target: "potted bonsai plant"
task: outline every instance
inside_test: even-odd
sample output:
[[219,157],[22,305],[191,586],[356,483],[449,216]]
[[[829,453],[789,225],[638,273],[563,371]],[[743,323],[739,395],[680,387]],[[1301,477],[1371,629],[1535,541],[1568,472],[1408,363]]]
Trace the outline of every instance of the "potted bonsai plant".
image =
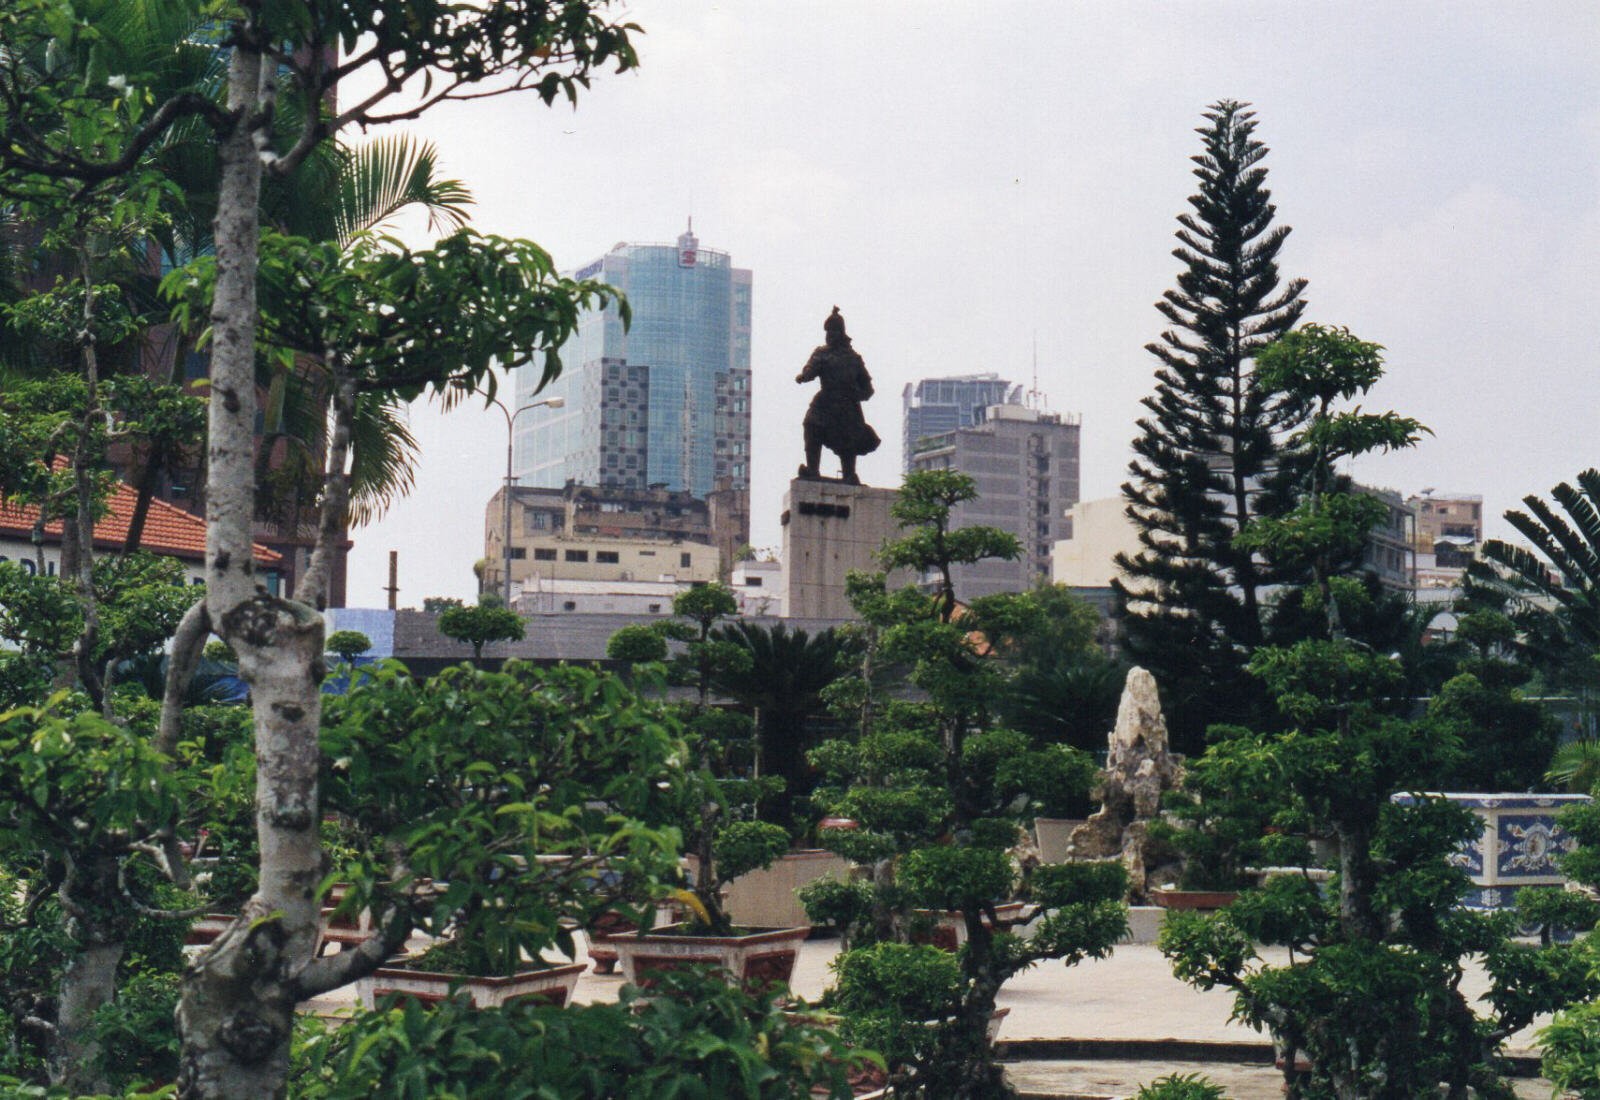
[[[1019,897],[1023,869],[1011,853],[1045,777],[1061,780],[1063,768],[1090,775],[1061,752],[1036,750],[1027,735],[1000,724],[996,707],[1013,685],[1014,667],[1007,659],[1018,639],[1039,628],[1043,610],[1035,593],[979,597],[960,607],[950,581],[953,565],[1020,553],[1015,537],[991,528],[950,528],[952,508],[977,496],[973,480],[952,470],[908,474],[892,510],[905,536],[886,545],[880,557],[886,568],[939,579],[932,594],[913,587],[890,592],[882,575],[852,578],[851,599],[868,626],[868,653],[852,687],[834,694],[860,720],[857,734],[822,745],[811,757],[826,779],[817,796],[828,813],[856,821],[857,829],[823,831],[824,843],[872,869],[870,890],[811,892],[849,922],[853,934],[849,956],[875,949],[868,940],[905,946],[918,935],[918,909],[949,920],[957,981],[945,994],[943,1020],[927,1047],[913,1051],[903,1081],[920,1095],[944,1097],[1010,1094],[989,1039],[997,995],[1009,977],[1045,959],[1071,963],[1107,954],[1126,931],[1126,873],[1120,864],[1065,864],[1035,867],[1027,880],[1027,901]],[[872,668],[902,667],[920,699],[876,699]]]
[[1039,861],[1046,864],[1063,862],[1066,858],[1067,845],[1072,829],[1086,820],[1094,808],[1089,794],[1098,774],[1093,757],[1088,753],[1064,744],[1055,744],[1043,749],[1043,768],[1030,777],[1029,790],[1032,804],[1034,837]]
[[720,584],[708,584],[679,594],[673,602],[677,619],[661,623],[661,632],[683,644],[673,664],[676,680],[696,687],[696,698],[684,713],[694,768],[677,789],[669,821],[680,828],[693,861],[692,872],[676,895],[687,911],[686,920],[657,929],[595,935],[592,951],[619,957],[626,979],[636,984],[650,984],[650,973],[694,963],[715,963],[736,979],[752,982],[789,981],[798,947],[809,928],[738,928],[724,910],[722,891],[734,878],[770,866],[789,849],[789,832],[776,824],[747,820],[762,795],[783,781],[731,775],[730,749],[751,733],[748,717],[710,707],[712,679],[749,662],[741,646],[712,636],[715,623],[738,610],[732,592]]
[[1213,726],[1208,735],[1211,745],[1206,753],[1187,764],[1181,787],[1165,796],[1165,818],[1152,823],[1152,835],[1168,843],[1184,857],[1184,868],[1179,882],[1150,892],[1153,902],[1168,909],[1216,909],[1232,903],[1239,891],[1256,884],[1252,870],[1267,866],[1305,865],[1311,858],[1301,830],[1284,810],[1275,762],[1246,731],[1227,726]]
[[[420,953],[381,967],[358,985],[363,1007],[372,1008],[377,998],[397,993],[428,1003],[437,1003],[463,992],[475,1007],[499,1007],[516,1001],[529,1000],[560,1006],[566,1005],[588,963],[552,964],[541,959],[523,960],[519,944],[509,937],[493,935],[493,924],[464,920],[461,933],[438,941]],[[475,934],[465,934],[466,928],[476,928]]]
[[[322,884],[349,883],[334,917],[371,912],[372,936],[325,962],[351,970],[366,1004],[389,990],[431,1000],[465,989],[475,1005],[534,998],[565,1002],[582,964],[551,966],[546,954],[578,955],[572,929],[613,908],[638,917],[678,874],[677,836],[653,825],[681,779],[685,746],[676,717],[648,691],[639,694],[601,670],[563,665],[546,669],[511,660],[497,673],[459,665],[425,681],[411,678],[393,662],[369,666],[367,678],[324,710],[322,791],[325,809],[340,815],[343,857]],[[434,945],[397,966],[394,953],[419,933]]]
[[735,925],[723,908],[719,893],[732,879],[775,862],[788,849],[788,834],[776,825],[742,820],[718,829],[707,845],[702,834],[693,837],[700,856],[691,889],[678,893],[688,913],[683,921],[655,929],[609,934],[600,939],[599,947],[617,955],[627,981],[647,987],[653,983],[652,972],[677,969],[690,964],[715,964],[733,978],[752,984],[790,981],[799,946],[809,934],[810,928],[754,928]]

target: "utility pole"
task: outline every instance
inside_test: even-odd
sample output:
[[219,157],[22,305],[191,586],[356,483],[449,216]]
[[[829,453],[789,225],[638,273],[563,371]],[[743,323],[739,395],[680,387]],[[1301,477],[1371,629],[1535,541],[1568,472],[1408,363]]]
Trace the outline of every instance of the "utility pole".
[[389,550],[388,565],[389,581],[388,586],[384,589],[388,594],[387,608],[392,611],[397,610],[397,602],[398,586],[397,582],[398,572],[398,550]]

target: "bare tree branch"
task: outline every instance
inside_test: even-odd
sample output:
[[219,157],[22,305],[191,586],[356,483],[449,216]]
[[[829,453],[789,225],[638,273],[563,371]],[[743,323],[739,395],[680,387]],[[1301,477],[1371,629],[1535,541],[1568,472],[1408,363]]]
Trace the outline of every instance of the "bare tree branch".
[[169,757],[175,750],[181,735],[181,718],[184,696],[195,672],[204,643],[212,628],[206,603],[203,598],[186,611],[175,633],[169,654],[159,727],[152,747]]

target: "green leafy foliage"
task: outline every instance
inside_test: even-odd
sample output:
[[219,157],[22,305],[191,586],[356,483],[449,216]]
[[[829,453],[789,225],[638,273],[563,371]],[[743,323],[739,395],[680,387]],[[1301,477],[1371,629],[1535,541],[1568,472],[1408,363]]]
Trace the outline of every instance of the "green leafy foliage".
[[630,624],[619,629],[607,642],[607,657],[611,659],[639,663],[665,660],[668,653],[667,641],[661,632],[646,624]]
[[1538,927],[1542,943],[1550,945],[1554,933],[1592,932],[1600,915],[1600,903],[1586,893],[1555,887],[1525,887],[1518,891],[1516,898],[1516,909],[1519,920],[1523,925],[1532,925]]
[[[198,594],[188,584],[182,564],[173,558],[140,552],[125,556],[96,558],[92,574],[92,595],[101,627],[91,657],[97,666],[159,650]],[[14,563],[0,561],[0,634],[32,655],[53,656],[69,651],[84,628],[84,601],[70,581],[57,576],[29,574]]]
[[937,847],[917,849],[905,854],[899,865],[900,881],[914,902],[924,907],[939,910],[981,909],[1003,899],[1011,893],[1015,874],[1006,851],[983,847]]
[[851,1041],[881,1052],[890,1068],[921,1064],[937,1057],[941,1044],[940,1029],[935,1026],[958,1013],[964,981],[957,960],[948,952],[930,946],[884,942],[843,953],[832,963],[837,980],[825,999],[826,1006],[842,1014],[841,1033]]
[[[926,1008],[843,997],[848,1032],[885,1050],[896,1087],[925,1089],[929,1095],[1000,1096],[1007,1090],[986,1035],[996,994],[1008,977],[1044,959],[1072,962],[1105,955],[1127,927],[1120,877],[1105,896],[1084,880],[1044,877],[1049,904],[1030,912],[1026,938],[1001,925],[996,906],[1015,897],[1022,874],[1011,853],[1025,821],[1084,798],[1096,772],[1086,754],[1064,745],[1040,743],[997,720],[1000,704],[1013,686],[1017,660],[1044,645],[1088,646],[1089,620],[1057,592],[981,596],[958,608],[950,576],[953,564],[1015,553],[1013,537],[981,528],[951,529],[949,509],[976,496],[973,480],[956,470],[913,472],[904,482],[893,513],[904,529],[879,555],[886,565],[909,567],[933,582],[933,595],[911,588],[890,592],[882,575],[851,577],[849,595],[863,620],[861,656],[849,689],[830,688],[835,713],[854,719],[855,735],[822,744],[809,755],[822,780],[812,796],[820,807],[854,826],[821,830],[821,843],[867,868],[869,884],[807,892],[812,916],[832,921],[849,936],[850,949],[839,961],[841,984],[860,952],[884,950],[885,965],[917,967],[921,953],[906,954],[921,925],[947,913],[967,930],[946,998],[947,1025],[929,1029],[918,1012]],[[904,670],[918,699],[883,698],[877,669]]]
[[826,876],[805,884],[796,892],[810,922],[815,926],[839,930],[843,938],[843,949],[847,951],[852,943],[870,934],[874,892],[872,883],[864,881],[843,881]]
[[1590,888],[1600,887],[1600,810],[1593,801],[1567,807],[1558,813],[1557,819],[1559,826],[1578,842],[1576,849],[1561,855],[1557,861],[1562,873],[1572,880]]
[[1224,1100],[1226,1093],[1222,1088],[1198,1073],[1170,1074],[1143,1085],[1135,1095],[1134,1100]]
[[173,1079],[178,1070],[179,1042],[173,1019],[180,992],[180,964],[166,969],[142,969],[121,985],[114,1000],[101,1007],[95,1014],[95,1030],[102,1046],[102,1060],[111,1082],[142,1086]]
[[692,972],[664,973],[646,999],[637,988],[624,987],[620,1003],[554,1008],[517,1005],[502,1009],[474,1009],[457,999],[429,1009],[407,999],[358,1016],[336,1028],[312,1027],[300,1038],[295,1057],[292,1093],[301,1100],[407,1100],[446,1096],[461,1100],[533,1100],[550,1097],[620,1100],[809,1100],[813,1097],[848,1100],[850,1073],[875,1064],[875,1056],[849,1047],[801,1005]]
[[58,693],[42,706],[18,708],[0,715],[0,814],[9,824],[0,836],[0,853],[72,857],[93,846],[120,844],[128,833],[149,832],[177,821],[183,806],[183,789],[165,758],[150,747],[143,738],[93,712],[73,709],[71,699]]
[[1217,726],[1210,731],[1211,745],[1206,753],[1186,766],[1182,787],[1164,797],[1165,816],[1151,824],[1151,835],[1173,846],[1184,858],[1183,889],[1235,891],[1254,882],[1246,867],[1307,862],[1310,852],[1288,852],[1288,845],[1274,840],[1283,837],[1281,822],[1287,811],[1280,793],[1282,770],[1273,746],[1263,744],[1243,728]]
[[[1470,883],[1451,857],[1482,825],[1469,809],[1442,799],[1416,795],[1390,800],[1393,790],[1424,787],[1450,763],[1455,746],[1425,721],[1398,719],[1391,693],[1401,680],[1393,663],[1349,642],[1308,641],[1291,648],[1261,650],[1252,665],[1269,685],[1291,725],[1284,734],[1264,735],[1234,730],[1199,762],[1202,786],[1263,754],[1283,793],[1270,801],[1283,824],[1302,822],[1313,834],[1337,836],[1340,848],[1339,874],[1326,896],[1299,874],[1274,877],[1218,915],[1171,914],[1160,941],[1179,977],[1205,990],[1220,985],[1236,992],[1235,1015],[1302,1051],[1312,1064],[1309,1090],[1406,1098],[1455,1080],[1496,1089],[1496,1049],[1506,1036],[1573,997],[1584,997],[1593,980],[1557,948],[1539,949],[1511,942],[1515,921],[1456,908]],[[1476,1010],[1459,992],[1460,978],[1471,956],[1481,956],[1492,980],[1489,994]],[[1288,965],[1268,965],[1255,954],[1256,943],[1291,947]],[[1246,801],[1223,816],[1256,829],[1263,812]],[[1391,1007],[1380,1019],[1362,1008],[1375,1002]]]
[[[1126,671],[1103,653],[1095,641],[1101,629],[1101,619],[1095,608],[1061,585],[1040,585],[1028,593],[1039,614],[1030,628],[1015,635],[1007,649],[1007,659],[1016,666],[1016,676],[1001,703],[1001,715],[1006,724],[1025,733],[1038,743],[1060,743],[1091,752],[1104,746],[1107,731],[1112,727]],[[1051,816],[1087,816],[1089,806],[1077,805],[1046,812]]]
[[764,625],[741,621],[715,630],[716,639],[741,647],[746,659],[724,669],[714,677],[718,692],[754,709],[758,717],[756,736],[761,773],[782,778],[784,790],[758,807],[762,817],[799,834],[805,826],[797,816],[797,801],[810,793],[812,782],[804,757],[812,742],[808,721],[823,709],[822,691],[837,680],[842,665],[858,657],[852,637],[829,628],[812,635],[803,630],[789,630],[785,624]]
[[51,661],[38,655],[11,652],[0,654],[0,710],[7,710],[33,702],[47,695],[50,687],[53,669]]
[[728,881],[753,871],[769,867],[789,850],[790,840],[788,831],[779,826],[763,822],[746,821],[732,823],[717,831],[713,844],[714,857],[717,873],[722,880]]
[[[460,941],[474,956],[471,973],[506,973],[519,959],[553,946],[572,954],[569,920],[585,926],[604,909],[648,900],[657,881],[675,875],[677,833],[644,824],[663,818],[663,800],[683,778],[673,769],[685,751],[675,717],[605,673],[568,666],[543,669],[514,661],[495,674],[460,665],[424,682],[411,679],[396,663],[380,662],[346,695],[329,699],[324,711],[324,807],[343,816],[354,855],[332,875],[353,885],[341,906],[350,912],[399,904],[414,927]],[[398,879],[387,861],[391,852],[403,853],[405,872]],[[417,892],[424,879],[444,886]]]
[[1503,517],[1532,548],[1495,539],[1485,540],[1480,559],[1469,566],[1468,593],[1473,599],[1505,611],[1519,630],[1520,643],[1549,682],[1558,687],[1582,688],[1594,685],[1599,670],[1592,658],[1600,648],[1600,470],[1591,468],[1554,487],[1550,494],[1554,504],[1534,494],[1523,498],[1525,510],[1508,510]]
[[1555,1089],[1566,1095],[1575,1095],[1585,1098],[1600,1095],[1600,1003],[1591,1002],[1571,1005],[1556,1013],[1550,1024],[1538,1032],[1538,1039],[1542,1048],[1541,1071]]
[[338,630],[329,634],[324,643],[325,650],[336,655],[347,664],[372,648],[372,640],[362,632],[354,630]]
[[505,640],[522,640],[525,630],[521,617],[514,612],[501,607],[479,605],[471,607],[450,607],[441,613],[438,620],[438,630],[447,637],[473,645],[474,660],[481,659],[483,646],[489,642]]
[[[1506,623],[1468,616],[1468,644],[1478,649],[1421,720],[1407,717],[1407,692],[1414,680],[1396,657],[1350,636],[1350,625],[1367,617],[1371,589],[1350,574],[1368,529],[1387,508],[1354,492],[1333,470],[1342,457],[1411,445],[1425,429],[1409,418],[1337,407],[1366,392],[1381,375],[1381,349],[1342,330],[1309,325],[1260,351],[1257,378],[1296,396],[1308,414],[1292,440],[1299,500],[1292,509],[1250,522],[1234,544],[1307,569],[1311,582],[1299,599],[1311,636],[1288,645],[1258,647],[1247,666],[1274,703],[1282,730],[1231,729],[1192,768],[1195,788],[1177,801],[1193,828],[1172,838],[1188,844],[1204,872],[1234,870],[1218,857],[1230,850],[1263,856],[1282,847],[1262,836],[1266,824],[1336,841],[1338,874],[1325,898],[1303,876],[1279,876],[1217,916],[1170,921],[1160,941],[1179,976],[1204,989],[1220,985],[1235,990],[1235,1017],[1272,1033],[1282,1049],[1301,1051],[1311,1064],[1307,1094],[1401,1099],[1439,1090],[1510,1093],[1498,1076],[1500,1042],[1584,986],[1561,957],[1511,942],[1512,920],[1458,909],[1470,881],[1452,857],[1483,827],[1469,808],[1437,797],[1406,793],[1437,788],[1444,777],[1464,774],[1461,743],[1493,741],[1516,723],[1515,672],[1490,652],[1507,641]],[[1478,955],[1493,979],[1481,1013],[1459,991],[1466,960]],[[1289,947],[1287,965],[1268,965],[1255,955],[1255,942]]]

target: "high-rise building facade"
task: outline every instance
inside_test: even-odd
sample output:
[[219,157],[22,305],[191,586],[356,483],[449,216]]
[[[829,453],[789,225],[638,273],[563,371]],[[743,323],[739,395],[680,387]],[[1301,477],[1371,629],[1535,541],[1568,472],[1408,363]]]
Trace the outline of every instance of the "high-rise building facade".
[[1000,379],[997,374],[988,373],[923,380],[905,387],[903,393],[903,473],[912,470],[911,458],[920,440],[971,426],[979,421],[988,407],[999,405],[1023,405],[1023,386]]
[[748,493],[750,474],[751,271],[734,267],[729,253],[700,247],[691,226],[674,244],[620,244],[571,275],[602,280],[624,291],[632,311],[632,325],[625,329],[617,306],[583,314],[575,337],[561,349],[562,376],[535,396],[538,368],[524,368],[517,382],[518,405],[549,397],[562,397],[561,407],[535,409],[518,421],[513,450],[513,472],[519,484],[555,488],[568,484],[687,491],[702,500],[718,488]]
[[1019,404],[998,404],[979,411],[979,421],[972,426],[918,439],[909,455],[911,470],[954,469],[973,477],[979,497],[955,507],[951,526],[989,525],[1012,533],[1022,542],[1023,553],[1017,561],[993,560],[955,567],[953,578],[958,599],[1025,590],[1050,576],[1053,543],[1072,536],[1068,509],[1079,500],[1080,421],[1077,417],[1045,412]]

